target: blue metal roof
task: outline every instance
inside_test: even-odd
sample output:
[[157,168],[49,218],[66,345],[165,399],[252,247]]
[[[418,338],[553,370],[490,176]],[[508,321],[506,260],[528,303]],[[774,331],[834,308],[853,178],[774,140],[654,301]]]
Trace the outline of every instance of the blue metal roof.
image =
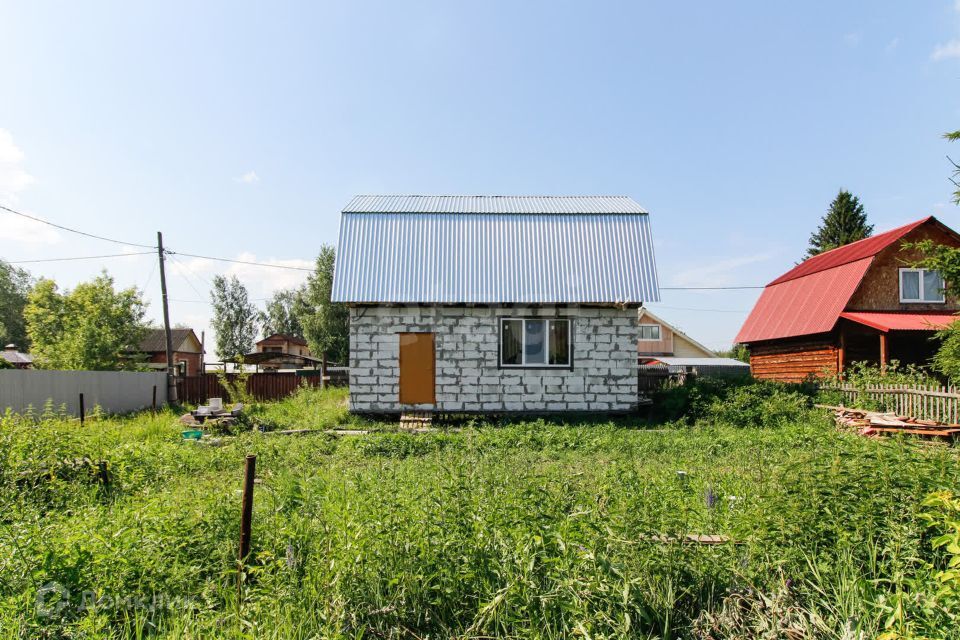
[[480,196],[462,195],[432,196],[424,195],[358,195],[343,209],[344,213],[523,213],[535,214],[647,213],[638,203],[626,196],[517,196],[495,195]]
[[411,212],[354,212],[343,210],[332,297],[337,302],[368,303],[423,303],[446,304],[469,303],[615,303],[636,304],[659,301],[658,282],[648,215],[633,202],[639,213],[540,213],[504,212],[461,215],[469,211],[417,213]]

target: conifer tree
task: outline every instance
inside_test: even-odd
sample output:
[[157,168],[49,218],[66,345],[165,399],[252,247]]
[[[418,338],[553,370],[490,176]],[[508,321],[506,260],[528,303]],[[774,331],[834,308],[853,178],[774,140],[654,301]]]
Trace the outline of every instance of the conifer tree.
[[824,216],[818,229],[811,235],[807,254],[808,258],[830,250],[868,237],[872,235],[873,225],[867,224],[867,217],[863,207],[858,197],[845,190],[841,190],[831,204],[828,211]]

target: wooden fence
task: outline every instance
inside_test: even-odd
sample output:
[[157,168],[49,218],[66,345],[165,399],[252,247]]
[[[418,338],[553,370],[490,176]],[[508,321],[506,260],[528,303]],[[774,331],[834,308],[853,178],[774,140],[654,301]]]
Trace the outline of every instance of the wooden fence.
[[[298,375],[292,372],[249,373],[246,384],[247,392],[260,401],[277,400],[290,396],[301,386],[321,387],[321,375]],[[179,378],[177,382],[178,398],[180,402],[192,404],[202,404],[212,397],[220,397],[228,401],[232,401],[227,390],[221,383],[217,374],[208,373],[204,375]],[[333,386],[343,386],[347,384],[348,372],[347,368],[331,368],[327,370],[329,384]],[[227,374],[227,378],[232,381],[237,379],[237,374]]]
[[821,386],[822,391],[837,391],[842,394],[844,404],[849,406],[866,405],[874,406],[882,410],[894,412],[898,415],[923,419],[937,420],[947,424],[960,424],[960,392],[955,386],[889,384],[875,383],[859,387],[850,384]]

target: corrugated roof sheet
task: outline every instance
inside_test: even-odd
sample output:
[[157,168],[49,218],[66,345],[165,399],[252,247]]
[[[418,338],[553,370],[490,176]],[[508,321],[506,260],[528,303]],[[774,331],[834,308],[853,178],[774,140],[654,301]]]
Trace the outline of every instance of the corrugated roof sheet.
[[822,333],[831,331],[873,260],[871,256],[859,260],[810,274],[803,277],[769,285],[765,289],[735,339],[736,344]]
[[840,317],[886,332],[892,330],[932,331],[942,329],[960,318],[951,312],[892,313],[888,312],[845,312],[840,314]]
[[931,216],[894,229],[823,253],[806,260],[770,283],[770,285],[778,284],[865,258],[874,256],[887,247],[903,238],[907,233],[935,218]]
[[343,209],[343,213],[451,213],[470,214],[493,213],[526,214],[596,214],[601,213],[624,214],[638,214],[647,213],[637,202],[626,196],[556,196],[456,195],[438,196],[416,195],[357,195]]
[[622,214],[572,214],[480,213],[464,217],[462,210],[455,213],[343,213],[333,289],[333,301],[363,303],[637,303],[659,300],[658,282],[648,215],[640,213]]

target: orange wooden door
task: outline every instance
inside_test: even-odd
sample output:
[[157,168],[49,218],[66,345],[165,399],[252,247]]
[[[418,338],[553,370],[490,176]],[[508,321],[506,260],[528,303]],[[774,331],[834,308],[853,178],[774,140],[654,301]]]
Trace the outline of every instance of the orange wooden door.
[[435,346],[433,333],[400,333],[399,362],[399,401],[403,404],[435,404]]

